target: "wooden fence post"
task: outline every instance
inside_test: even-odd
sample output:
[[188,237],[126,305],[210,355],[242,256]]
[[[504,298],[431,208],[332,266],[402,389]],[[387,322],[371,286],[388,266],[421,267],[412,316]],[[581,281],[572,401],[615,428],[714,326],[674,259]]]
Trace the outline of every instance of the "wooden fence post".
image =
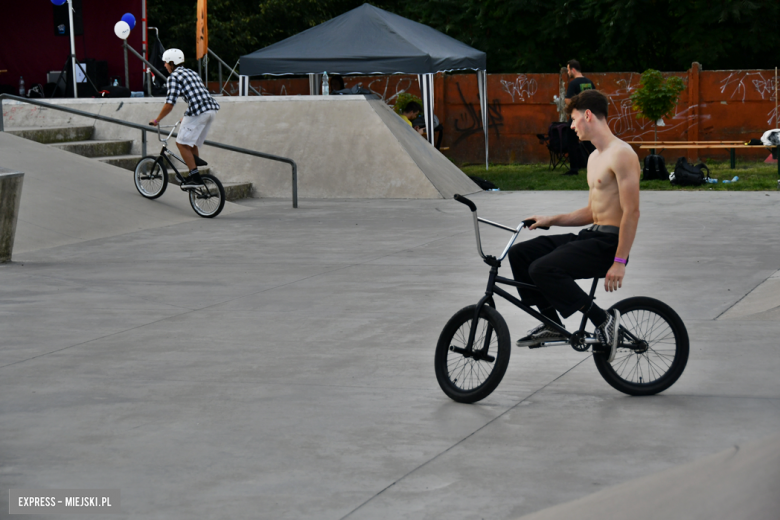
[[[696,141],[700,140],[699,134],[700,118],[700,109],[699,105],[700,101],[700,80],[701,65],[697,62],[693,62],[688,73],[688,95],[689,117],[687,133],[687,140],[692,141]],[[698,161],[698,149],[689,149],[687,154],[689,162],[694,163]]]

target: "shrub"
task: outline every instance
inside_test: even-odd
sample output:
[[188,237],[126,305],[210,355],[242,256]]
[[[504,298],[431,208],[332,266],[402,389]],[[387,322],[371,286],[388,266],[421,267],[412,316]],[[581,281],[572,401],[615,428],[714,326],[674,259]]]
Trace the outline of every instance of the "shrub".
[[670,114],[678,102],[680,93],[684,90],[685,85],[682,79],[676,76],[664,77],[662,73],[653,69],[648,69],[642,74],[639,88],[629,96],[635,109],[639,112],[639,116],[653,121],[655,125],[655,141],[657,141],[657,121]]
[[418,97],[405,92],[398,95],[394,106],[394,110],[397,114],[401,115],[403,110],[406,106],[410,102],[414,101],[423,106],[422,100]]

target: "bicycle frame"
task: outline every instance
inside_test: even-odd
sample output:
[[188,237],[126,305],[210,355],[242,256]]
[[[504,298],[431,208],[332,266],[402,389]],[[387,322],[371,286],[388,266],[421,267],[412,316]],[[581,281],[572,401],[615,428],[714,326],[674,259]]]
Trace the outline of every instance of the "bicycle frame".
[[[568,344],[575,348],[600,343],[597,339],[585,333],[587,317],[584,313],[579,327],[575,332],[570,332],[561,325],[546,317],[496,285],[501,284],[541,292],[536,286],[529,284],[498,276],[498,269],[522,230],[535,222],[523,220],[515,229],[477,216],[476,204],[461,195],[454,195],[455,200],[469,206],[472,212],[478,253],[491,268],[488,282],[484,296],[480,299],[476,307],[466,348],[454,350],[468,357],[490,360],[486,354],[493,330],[487,329],[483,350],[475,352],[473,348],[479,316],[485,304],[495,308],[493,294],[498,295],[546,325],[561,333],[568,340]],[[479,222],[513,233],[500,257],[486,256],[482,249]],[[594,301],[595,293],[599,279],[594,278],[589,296],[590,301]],[[621,331],[635,341],[640,340],[621,327]],[[564,341],[551,342],[565,344]]]
[[[167,136],[163,138],[161,132],[161,125],[157,124],[158,140],[164,144],[160,153],[160,157],[165,158],[167,162],[174,171],[177,176],[181,178],[179,171],[171,160],[169,156],[173,157],[186,166],[185,161],[170,150],[167,146],[167,141],[171,138],[173,133],[181,121],[179,121],[173,125],[170,125],[171,130]],[[167,124],[164,128],[168,128]]]

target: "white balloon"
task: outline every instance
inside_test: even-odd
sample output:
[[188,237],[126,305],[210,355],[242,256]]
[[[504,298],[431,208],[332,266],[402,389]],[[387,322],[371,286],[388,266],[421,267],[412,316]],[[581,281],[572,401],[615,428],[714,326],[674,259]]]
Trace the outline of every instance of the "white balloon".
[[124,21],[120,21],[115,24],[114,31],[117,37],[121,39],[127,39],[131,31],[130,27],[128,23]]

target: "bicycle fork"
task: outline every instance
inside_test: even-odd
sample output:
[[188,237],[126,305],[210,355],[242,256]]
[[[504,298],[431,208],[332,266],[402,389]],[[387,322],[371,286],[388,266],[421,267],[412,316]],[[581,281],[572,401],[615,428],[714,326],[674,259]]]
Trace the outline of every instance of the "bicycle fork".
[[477,324],[483,307],[486,303],[495,309],[495,304],[493,300],[493,289],[497,272],[497,266],[492,266],[485,295],[480,300],[476,306],[472,320],[467,344],[465,349],[455,348],[452,349],[466,357],[472,357],[476,360],[484,360],[490,362],[496,361],[494,357],[487,354],[491,340],[492,340],[493,328],[488,322],[487,328],[482,346],[479,350],[474,350],[474,343],[476,338]]

